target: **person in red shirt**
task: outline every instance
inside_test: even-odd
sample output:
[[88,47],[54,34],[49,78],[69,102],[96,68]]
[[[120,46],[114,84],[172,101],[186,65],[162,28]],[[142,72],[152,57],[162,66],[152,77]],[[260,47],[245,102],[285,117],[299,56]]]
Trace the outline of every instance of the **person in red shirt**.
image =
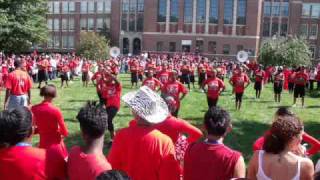
[[91,66],[89,62],[86,60],[84,60],[82,66],[81,70],[82,72],[82,77],[83,87],[88,87],[88,83],[90,79],[89,75],[90,67]]
[[21,59],[17,59],[14,63],[16,69],[8,75],[8,77],[5,84],[6,92],[4,104],[4,109],[11,109],[16,108],[20,106],[26,106],[30,105],[31,99],[31,95],[32,81],[28,73],[22,70],[23,64]]
[[265,73],[262,69],[262,65],[259,65],[258,69],[254,72],[255,80],[254,88],[256,92],[256,98],[259,99],[260,99],[261,92],[262,88],[265,75]]
[[[207,100],[208,105],[209,109],[213,106],[216,106],[219,98],[220,93],[225,90],[225,85],[223,81],[221,79],[217,78],[217,71],[215,70],[213,70],[212,75],[211,77],[203,82],[202,89],[206,92],[207,92]],[[209,87],[207,91],[205,90],[205,86]]]
[[65,161],[56,157],[51,153],[52,151],[32,147],[32,136],[34,131],[32,125],[32,114],[26,107],[18,107],[10,111],[5,110],[0,113],[0,180],[36,180],[59,179],[66,179],[65,166]]
[[138,79],[139,65],[139,61],[138,63],[136,59],[132,59],[134,60],[129,61],[129,69],[131,73],[131,83],[133,88],[134,84],[135,84],[137,88],[138,84]]
[[236,109],[239,110],[240,110],[241,107],[243,94],[245,89],[249,86],[250,82],[249,78],[248,77],[244,72],[243,74],[243,69],[240,67],[232,77],[229,82],[233,88],[236,96],[236,102],[235,100]]
[[98,94],[100,104],[104,104],[105,100],[102,96],[101,90],[101,86],[100,86],[99,82],[103,82],[101,80],[103,76],[104,69],[102,65],[99,65],[98,71],[93,75],[91,79],[93,84],[96,88],[97,96]]
[[61,82],[61,88],[65,87],[64,86],[64,82],[66,83],[66,87],[70,86],[68,84],[68,83],[71,78],[70,79],[71,74],[70,69],[67,62],[63,62],[61,69],[61,76],[60,74]]
[[108,123],[107,124],[108,115],[105,109],[99,103],[93,102],[88,102],[87,105],[80,110],[77,116],[79,122],[82,136],[85,143],[82,147],[77,146],[73,146],[69,154],[68,163],[68,175],[70,180],[95,180],[98,175],[105,171],[113,169],[103,154],[104,139],[105,133]]
[[307,83],[309,79],[308,75],[305,71],[305,67],[304,66],[300,66],[302,67],[298,68],[298,72],[295,74],[294,79],[294,95],[293,106],[297,105],[296,104],[296,99],[300,97],[301,99],[302,107],[304,107],[304,102],[305,90]]
[[122,87],[120,83],[115,76],[110,73],[111,72],[106,71],[102,80],[104,81],[104,85],[102,85],[101,93],[105,101],[105,104],[108,116],[108,129],[110,133],[111,139],[111,141],[114,137],[115,133],[114,134],[114,129],[113,120],[120,108],[120,100],[122,89]]
[[190,144],[186,152],[184,160],[184,180],[225,180],[235,178],[244,178],[246,174],[245,172],[246,170],[244,159],[240,153],[231,149],[222,143],[226,135],[232,130],[231,120],[230,116],[228,112],[218,107],[213,107],[206,112],[204,120],[204,125],[208,134],[206,139],[203,141]]
[[208,65],[203,58],[200,63],[198,65],[198,76],[199,80],[198,78],[199,87],[202,88],[202,86],[203,82],[207,79],[207,75],[206,73],[208,66]]
[[182,84],[187,84],[189,91],[190,89],[190,77],[191,69],[189,65],[188,66],[187,61],[183,61],[183,65],[180,67],[181,75],[181,80]]
[[157,74],[157,79],[159,79],[159,80],[162,84],[166,84],[168,82],[169,76],[169,71],[167,70],[167,66],[168,65],[164,64],[163,63],[161,72]]
[[48,149],[53,146],[59,150],[63,159],[67,158],[67,150],[63,140],[63,138],[68,136],[68,131],[62,114],[59,108],[55,107],[52,103],[53,99],[57,97],[56,87],[53,85],[47,85],[42,87],[40,91],[40,96],[44,98],[44,99],[39,105],[35,105],[31,108],[33,115],[35,127],[37,128],[36,131],[40,135],[40,139],[39,148]]
[[[177,108],[176,112],[173,112],[172,115],[176,117],[178,116],[178,114],[180,107],[180,103],[184,98],[188,92],[188,91],[183,84],[182,84],[178,81],[177,80],[178,76],[178,72],[176,71],[172,71],[174,72],[170,73],[168,83],[164,84],[162,88],[161,89],[161,93],[163,97],[172,96],[175,100],[177,103]],[[180,95],[180,94],[182,94],[181,98]]]
[[274,76],[274,98],[275,102],[276,102],[280,103],[281,99],[281,95],[284,83],[284,77],[283,68],[281,67],[279,67],[275,75]]
[[294,83],[295,73],[296,75],[295,69],[292,69],[288,76],[288,89],[290,94],[292,94],[294,90]]
[[39,69],[38,74],[38,79],[39,85],[38,87],[40,90],[42,82],[45,82],[46,85],[48,82],[48,69],[50,65],[49,60],[48,62],[48,57],[44,57],[44,55],[37,64]]
[[148,70],[147,74],[147,78],[144,80],[142,84],[143,86],[147,86],[151,89],[155,91],[158,91],[161,87],[162,86],[161,82],[157,79],[153,77],[154,75],[153,70]]
[[179,164],[176,160],[174,144],[170,138],[154,128],[153,126],[164,121],[169,114],[168,110],[163,99],[158,94],[147,87],[143,85],[138,92],[132,92],[127,94],[122,98],[130,107],[137,122],[137,126],[132,126],[119,130],[116,135],[108,157],[108,159],[114,170],[121,170],[128,174],[130,178],[140,180],[180,180],[180,169]]

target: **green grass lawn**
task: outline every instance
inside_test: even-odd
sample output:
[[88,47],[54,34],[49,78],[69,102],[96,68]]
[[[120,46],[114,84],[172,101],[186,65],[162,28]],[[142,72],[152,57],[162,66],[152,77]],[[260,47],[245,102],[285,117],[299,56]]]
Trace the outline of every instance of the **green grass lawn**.
[[[233,120],[233,132],[226,137],[225,144],[233,148],[242,152],[247,163],[252,154],[252,143],[267,130],[272,120],[274,113],[279,106],[292,106],[292,96],[286,92],[283,93],[282,104],[274,103],[273,98],[272,84],[268,84],[263,90],[260,101],[255,99],[255,93],[252,85],[249,86],[244,96],[243,106],[241,111],[235,111],[234,104],[234,96],[232,95],[230,85],[222,95],[218,104],[230,112]],[[78,80],[72,83],[69,88],[58,88],[58,97],[54,102],[55,105],[61,108],[70,133],[68,138],[65,139],[65,142],[69,148],[74,145],[77,145],[82,143],[79,125],[75,117],[81,106],[83,106],[87,100],[98,100],[96,93],[95,88],[92,84],[87,88],[83,88],[81,82]],[[182,102],[182,106],[180,111],[179,116],[202,129],[202,123],[204,114],[207,109],[206,95],[198,91],[198,89],[193,89]],[[320,122],[318,118],[320,117],[320,104],[319,100],[320,94],[317,92],[313,92],[306,97],[306,106],[303,110],[300,106],[291,109],[301,117],[305,125],[306,132],[320,139],[319,127],[320,129]],[[127,126],[132,117],[129,109],[122,104],[121,110],[114,119],[116,130]],[[120,78],[123,85],[123,94],[129,91],[132,91],[129,79],[129,75],[121,75]],[[34,105],[38,103],[42,100],[39,96],[39,90],[35,88],[32,92],[32,101]],[[52,82],[60,87],[60,80]],[[37,137],[33,139],[35,143],[39,140]],[[107,132],[106,141],[108,141],[109,136]],[[109,149],[105,149],[106,154]]]

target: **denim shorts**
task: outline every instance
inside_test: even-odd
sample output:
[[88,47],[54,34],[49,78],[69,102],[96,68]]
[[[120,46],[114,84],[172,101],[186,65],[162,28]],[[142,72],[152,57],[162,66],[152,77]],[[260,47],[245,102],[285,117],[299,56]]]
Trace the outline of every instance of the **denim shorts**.
[[7,109],[10,110],[18,107],[25,106],[25,107],[28,106],[28,96],[26,95],[14,96],[16,95],[10,95]]

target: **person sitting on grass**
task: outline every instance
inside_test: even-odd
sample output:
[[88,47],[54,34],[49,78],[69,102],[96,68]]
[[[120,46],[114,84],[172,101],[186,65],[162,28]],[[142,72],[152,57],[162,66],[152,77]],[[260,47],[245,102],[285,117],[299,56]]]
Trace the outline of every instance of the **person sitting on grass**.
[[292,180],[297,180],[301,179],[306,180],[312,180],[314,173],[314,167],[313,162],[309,159],[304,157],[305,154],[301,148],[301,145],[303,130],[304,129],[303,124],[298,117],[285,115],[283,116],[278,116],[272,125],[268,133],[265,137],[265,141],[263,145],[263,150],[256,151],[250,161],[248,169],[248,178],[251,180],[267,180],[271,179]]
[[191,144],[189,146],[186,152],[184,160],[184,180],[225,180],[233,178],[242,178],[246,175],[245,171],[246,169],[244,159],[240,153],[231,149],[223,144],[224,139],[231,130],[232,129],[231,120],[229,113],[221,108],[217,107],[213,107],[207,111],[204,118],[204,125],[208,134],[206,139],[203,141]]
[[78,121],[79,121],[83,139],[85,144],[81,147],[77,146],[73,147],[69,153],[68,166],[68,174],[70,180],[94,180],[101,173],[108,170],[111,170],[111,166],[103,154],[104,140],[105,131],[107,127],[107,122],[108,116],[106,110],[99,103],[95,102],[88,102],[79,112],[77,116]]

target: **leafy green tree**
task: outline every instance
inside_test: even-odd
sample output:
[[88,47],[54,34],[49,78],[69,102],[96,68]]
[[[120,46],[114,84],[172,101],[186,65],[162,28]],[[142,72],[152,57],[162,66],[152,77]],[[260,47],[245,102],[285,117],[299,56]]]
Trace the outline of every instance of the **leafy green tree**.
[[46,18],[47,7],[46,0],[0,0],[0,49],[6,52],[10,52],[17,53],[29,51],[33,44],[37,44],[44,43],[47,39],[47,32]]
[[267,65],[277,65],[282,66],[284,65],[292,67],[293,66],[305,65],[307,66],[311,64],[311,52],[305,39],[299,38],[294,38],[280,38],[268,40],[264,41],[261,46],[259,60],[262,64]]
[[110,28],[107,27],[106,23],[104,23],[102,28],[100,32],[99,31],[99,35],[104,37],[105,39],[109,44],[111,47],[111,32]]
[[109,57],[109,50],[110,49],[108,43],[103,36],[101,36],[93,32],[81,32],[80,35],[80,42],[77,47],[76,49],[77,55],[80,55],[90,60],[103,60]]

